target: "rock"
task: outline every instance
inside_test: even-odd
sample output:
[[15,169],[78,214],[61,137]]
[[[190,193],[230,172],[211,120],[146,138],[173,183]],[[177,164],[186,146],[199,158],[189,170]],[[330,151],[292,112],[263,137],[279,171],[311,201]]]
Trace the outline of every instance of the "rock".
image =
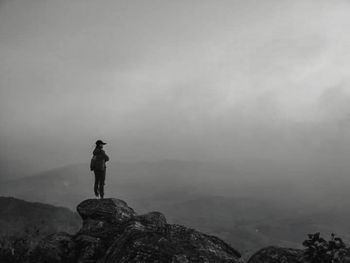
[[123,223],[136,216],[136,214],[133,209],[128,206],[124,201],[116,199],[89,199],[84,201],[78,205],[77,210],[83,220],[83,225],[78,234],[89,235],[95,237],[104,238],[108,238],[112,235],[119,231],[120,231],[120,227]]
[[[202,262],[238,262],[238,259],[242,256],[239,252],[217,237],[204,234],[192,229],[179,225],[168,225],[169,231],[168,238],[171,243],[176,246],[176,250],[181,253],[176,253],[177,256],[182,256],[179,258],[187,258],[191,262],[201,262],[201,260],[206,259]],[[174,261],[174,257],[171,259]]]
[[160,230],[166,226],[167,222],[165,217],[162,213],[158,212],[151,212],[149,213],[135,217],[134,222],[139,222],[141,223],[149,229],[151,229],[156,230],[154,231]]
[[136,219],[137,220],[141,221],[147,224],[153,224],[159,227],[163,227],[167,224],[165,216],[162,213],[158,212],[151,212],[146,214],[137,216]]
[[[240,253],[235,250],[221,240],[215,237],[206,235],[192,229],[189,229],[182,226],[174,225],[166,225],[158,228],[158,231],[151,231],[139,221],[138,224],[129,225],[125,232],[114,242],[108,250],[105,257],[104,262],[108,263],[119,262],[121,263],[126,262],[187,262],[237,262],[240,257]],[[140,225],[144,226],[143,229]]]
[[139,215],[122,200],[114,199],[89,199],[79,204],[77,210],[83,220],[82,228],[73,237],[67,234],[56,234],[45,239],[36,250],[40,258],[39,263],[50,262],[68,262],[88,263],[92,262],[107,263],[151,263],[155,262],[164,263],[183,263],[192,262],[239,263],[240,253],[218,238],[204,234],[192,229],[177,225],[168,224],[164,215],[159,212],[155,212]]
[[274,247],[268,247],[260,250],[253,255],[248,261],[248,263],[300,263],[305,262],[302,260],[303,254],[303,250],[297,249],[286,248]]
[[40,263],[44,263],[48,262],[53,263],[59,263],[64,262],[71,263],[76,262],[75,245],[72,236],[63,232],[59,232],[61,233],[56,233],[48,236],[39,242],[38,246],[35,248],[30,257],[30,262]]
[[136,214],[133,209],[128,206],[124,201],[117,199],[110,198],[108,199],[89,199],[82,202],[77,206],[77,211],[83,220],[89,219],[102,221],[110,223],[120,223],[135,216]]
[[104,247],[102,240],[99,238],[94,237],[86,235],[77,235],[75,239],[77,253],[78,263],[83,262],[87,262],[91,261],[95,262],[98,258],[102,257],[104,252],[104,251],[108,248]]

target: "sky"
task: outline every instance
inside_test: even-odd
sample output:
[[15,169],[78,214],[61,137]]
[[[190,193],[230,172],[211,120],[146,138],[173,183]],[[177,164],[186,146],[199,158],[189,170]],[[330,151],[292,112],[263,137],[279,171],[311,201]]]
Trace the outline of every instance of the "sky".
[[275,160],[293,158],[329,160],[350,158],[350,50],[350,2],[345,0],[328,1],[288,0],[226,0],[154,0],[150,1],[138,0],[78,0],[74,1],[34,0],[0,0],[0,139],[1,147],[0,164],[17,165],[34,172],[80,162],[88,162],[96,139],[107,141],[106,150],[114,161],[149,161],[165,159],[212,161],[229,161],[239,158],[269,158]]

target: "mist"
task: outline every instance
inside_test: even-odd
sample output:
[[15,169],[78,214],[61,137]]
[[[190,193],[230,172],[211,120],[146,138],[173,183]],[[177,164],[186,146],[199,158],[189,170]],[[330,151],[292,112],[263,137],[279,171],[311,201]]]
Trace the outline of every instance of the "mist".
[[23,176],[50,169],[89,161],[95,140],[101,139],[107,142],[106,150],[114,162],[156,161],[166,159],[229,163],[239,160],[266,160],[282,164],[299,163],[331,165],[346,164],[350,151],[350,94],[349,83],[350,5],[348,1],[158,1],[39,1],[1,0],[0,5],[0,136],[2,177]]

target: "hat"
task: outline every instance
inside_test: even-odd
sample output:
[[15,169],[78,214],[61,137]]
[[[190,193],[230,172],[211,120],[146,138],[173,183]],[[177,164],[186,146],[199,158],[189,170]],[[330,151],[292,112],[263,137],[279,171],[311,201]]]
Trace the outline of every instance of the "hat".
[[105,145],[106,143],[101,140],[97,140],[96,143],[96,145]]

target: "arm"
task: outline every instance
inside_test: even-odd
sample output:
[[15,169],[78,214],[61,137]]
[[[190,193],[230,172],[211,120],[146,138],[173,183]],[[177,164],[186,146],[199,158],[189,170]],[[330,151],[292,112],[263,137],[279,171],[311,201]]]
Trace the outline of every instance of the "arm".
[[109,161],[109,157],[103,150],[103,154],[104,156],[105,162]]

